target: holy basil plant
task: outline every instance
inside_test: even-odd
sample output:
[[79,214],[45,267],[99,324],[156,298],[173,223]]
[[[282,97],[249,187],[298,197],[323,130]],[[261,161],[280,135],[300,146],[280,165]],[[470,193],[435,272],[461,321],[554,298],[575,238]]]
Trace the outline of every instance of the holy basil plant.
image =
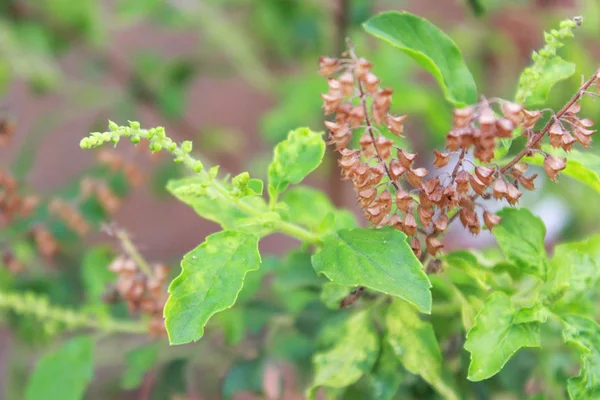
[[[360,56],[352,41],[342,58],[324,57],[319,62],[327,93],[322,94],[328,135],[305,128],[293,129],[276,148],[263,182],[246,172],[226,177],[195,158],[191,142],[175,143],[162,128],[143,129],[137,121],[123,127],[111,121],[107,132],[96,132],[80,141],[85,150],[129,139],[134,145],[145,139],[153,152],[167,152],[190,173],[167,184],[168,191],[202,217],[221,227],[183,257],[179,275],[172,280],[163,315],[170,345],[180,345],[200,340],[210,332],[222,333],[226,344],[240,348],[259,341],[258,352],[239,352],[223,380],[221,397],[232,398],[239,392],[251,392],[271,398],[282,395],[266,383],[282,378],[272,371],[291,363],[307,398],[380,399],[563,398],[600,399],[600,327],[596,321],[600,272],[600,235],[560,244],[549,250],[544,222],[521,203],[522,191],[533,190],[544,172],[553,181],[561,172],[598,191],[600,158],[593,153],[570,148],[590,146],[593,121],[579,116],[581,99],[599,86],[599,72],[594,72],[560,110],[549,112],[528,107],[545,102],[553,85],[574,72],[556,53],[580,22],[568,20],[546,35],[546,47],[533,56],[533,65],[522,75],[515,100],[487,99],[478,92],[472,75],[454,40],[426,20],[407,13],[388,12],[364,22],[365,31],[389,45],[389,57],[410,57],[434,77],[445,98],[455,109],[445,149],[418,156],[422,166],[415,166],[416,155],[390,138],[402,137],[407,116],[391,114],[392,89],[380,85],[376,66]],[[80,398],[93,372],[93,340],[77,336],[43,359],[33,375],[27,392],[30,399],[50,388],[62,399]],[[301,183],[323,163],[328,143],[338,155],[341,177],[353,187],[365,219],[358,220],[350,211],[335,207],[325,193]],[[443,235],[456,220],[474,235],[487,228],[498,242],[496,249],[444,251]],[[149,345],[126,355],[127,374],[122,385],[134,388],[159,357],[157,348]],[[284,234],[301,245],[283,257],[261,254],[261,241],[270,234]],[[76,367],[71,384],[49,378],[51,371],[65,368],[65,362]],[[172,368],[182,368],[186,363],[175,360]]]

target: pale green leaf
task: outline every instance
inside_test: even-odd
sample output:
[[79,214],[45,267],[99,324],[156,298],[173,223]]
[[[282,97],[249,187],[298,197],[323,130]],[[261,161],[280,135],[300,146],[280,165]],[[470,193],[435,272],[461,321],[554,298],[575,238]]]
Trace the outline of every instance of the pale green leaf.
[[258,269],[260,264],[260,256],[258,250],[258,238],[251,234],[233,231],[223,231],[208,236],[204,243],[185,255],[181,263],[182,271],[178,277],[174,279],[169,288],[170,295],[164,309],[165,323],[171,344],[182,344],[200,339],[203,335],[205,325],[211,316],[233,306],[242,287],[247,273]]
[[71,339],[60,346],[56,351],[45,354],[38,362],[26,388],[25,400],[77,400],[83,398],[87,385],[91,382],[94,375],[93,355],[94,351],[94,343],[91,337],[85,336],[80,336]]
[[406,373],[402,370],[401,365],[388,339],[384,337],[381,344],[381,348],[379,356],[373,370],[367,375],[367,388],[369,392],[369,398],[380,400],[389,400],[393,399],[397,392],[400,385],[405,378]]
[[546,229],[544,224],[540,218],[533,215],[528,209],[523,209],[505,208],[497,214],[503,218],[501,223],[494,228],[492,232],[496,238],[500,247],[508,259],[515,264],[525,272],[544,278],[547,270],[547,256],[544,244]]
[[[289,221],[317,230],[322,231],[331,229],[336,230],[358,227],[354,214],[344,209],[336,209],[326,194],[314,188],[306,186],[298,186],[287,191],[282,197],[281,201],[288,206]],[[333,224],[327,229],[321,229],[323,221],[331,214],[333,215]]]
[[442,356],[432,324],[421,319],[419,313],[410,304],[396,299],[388,308],[385,319],[385,325],[387,332],[387,338],[396,355],[404,367],[413,374],[419,375],[436,389],[445,399],[458,399],[458,396],[452,387],[443,379],[442,366]]
[[322,137],[324,132],[315,132],[307,128],[299,128],[289,133],[287,139],[281,142],[275,147],[273,160],[269,167],[268,173],[269,179],[268,191],[272,200],[277,198],[279,194],[286,190],[289,185],[300,183],[307,175],[318,167],[322,161],[325,151],[325,143]]
[[354,286],[362,286],[403,299],[414,305],[422,312],[429,313],[431,309],[431,285],[418,260],[406,241],[406,235],[392,228],[374,229],[357,229],[342,229],[339,232],[325,236],[322,247],[312,258],[312,263],[316,272],[324,275],[332,281],[343,285]]
[[471,353],[471,360],[468,379],[472,381],[480,381],[492,377],[503,368],[506,363],[519,349],[529,347],[540,347],[540,325],[536,322],[518,324],[514,321],[518,311],[511,303],[510,297],[501,292],[495,292],[487,300],[482,310],[477,316],[475,325],[468,333],[464,348]]
[[421,65],[425,70],[432,74],[441,87],[447,100],[457,107],[475,103],[477,99],[477,91],[475,81],[464,60],[460,51],[451,38],[427,20],[406,12],[385,12],[371,18],[363,24],[366,31],[372,35],[392,45],[408,55]]
[[569,395],[572,400],[584,400],[600,398],[600,327],[596,322],[584,317],[573,315],[568,315],[563,318],[564,328],[563,333],[563,337],[566,343],[575,345],[581,354],[581,367],[579,376],[568,379],[568,389]]
[[[219,224],[225,229],[245,230],[259,234],[261,228],[256,226],[259,222],[254,225],[248,223],[248,215],[235,206],[231,201],[223,199],[217,191],[212,187],[207,185],[205,179],[200,177],[189,177],[170,181],[167,185],[167,190],[182,202],[190,206],[203,218],[210,220]],[[268,208],[263,198],[259,196],[246,196],[237,201],[247,204],[258,211],[268,212]]]
[[560,57],[556,56],[545,64],[543,72],[541,74],[540,79],[533,91],[527,98],[525,102],[526,106],[537,106],[545,104],[552,88],[555,84],[571,77],[575,72],[576,68],[575,64],[564,60]]
[[371,323],[368,310],[363,310],[348,317],[341,326],[336,325],[335,341],[330,347],[315,354],[313,358],[313,362],[315,373],[312,384],[306,394],[309,399],[314,398],[316,391],[319,387],[342,388],[349,386],[357,381],[372,368],[376,361],[379,350],[379,339],[376,332]]
[[137,388],[142,382],[146,374],[154,365],[158,357],[159,351],[159,342],[154,342],[139,347],[126,353],[126,369],[123,375],[121,384],[122,388],[127,390]]

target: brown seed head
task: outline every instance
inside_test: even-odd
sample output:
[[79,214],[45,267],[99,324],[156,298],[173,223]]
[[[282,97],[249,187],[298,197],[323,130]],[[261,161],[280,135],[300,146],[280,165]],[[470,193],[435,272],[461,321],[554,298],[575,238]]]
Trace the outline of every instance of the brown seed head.
[[338,71],[340,64],[339,60],[335,58],[327,57],[320,57],[319,62],[319,73],[323,76],[329,76],[333,74]]
[[450,159],[449,153],[443,153],[439,152],[436,150],[434,150],[434,158],[435,156],[433,163],[437,168],[442,168],[447,165]]
[[502,220],[502,218],[493,213],[489,212],[490,211],[485,211],[483,215],[484,222],[486,226],[489,230],[492,230],[494,226],[498,225]]
[[553,156],[548,154],[545,157],[543,165],[545,171],[549,178],[555,181],[558,173],[566,168],[566,158],[562,158]]

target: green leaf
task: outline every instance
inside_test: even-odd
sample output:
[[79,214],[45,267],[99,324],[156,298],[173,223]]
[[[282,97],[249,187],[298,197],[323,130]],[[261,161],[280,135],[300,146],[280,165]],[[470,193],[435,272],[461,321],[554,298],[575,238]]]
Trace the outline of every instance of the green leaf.
[[[257,225],[248,225],[248,216],[231,202],[223,200],[221,196],[211,187],[207,187],[205,180],[199,177],[191,177],[170,181],[167,185],[167,190],[179,200],[193,208],[202,218],[210,220],[219,224],[225,229],[246,230],[250,232],[257,232]],[[251,206],[258,211],[268,212],[268,208],[263,198],[259,196],[247,196],[237,200]]]
[[377,361],[373,369],[367,377],[367,385],[371,399],[384,400],[390,400],[394,398],[402,382],[405,378],[405,372],[402,371],[401,365],[388,338],[384,337],[381,344],[381,350]]
[[[320,231],[325,231],[330,229],[335,230],[359,227],[354,214],[347,210],[343,209],[336,209],[326,194],[316,189],[306,186],[299,186],[289,190],[282,196],[282,200],[288,207],[289,221]],[[323,229],[322,224],[325,219],[332,214],[334,220],[332,225]]]
[[171,344],[182,344],[200,339],[203,335],[205,325],[211,316],[233,306],[244,283],[244,279],[247,273],[258,269],[260,264],[260,255],[258,251],[258,238],[253,235],[241,232],[231,231],[223,231],[208,236],[204,243],[185,255],[181,263],[182,271],[180,275],[174,279],[169,288],[170,295],[164,309],[165,323]]
[[509,297],[501,292],[495,292],[489,297],[482,310],[477,316],[475,325],[468,333],[464,348],[471,353],[471,360],[468,379],[472,381],[480,381],[491,377],[501,370],[508,360],[520,349],[526,347],[540,347],[540,324],[535,322],[516,324],[514,320],[519,310],[512,305]]
[[154,342],[139,347],[131,351],[126,354],[126,369],[122,377],[121,385],[123,389],[127,390],[137,388],[142,382],[145,375],[154,365],[158,357],[159,351],[159,342]]
[[322,137],[323,132],[314,132],[308,128],[299,128],[289,133],[287,139],[281,142],[275,147],[273,160],[269,167],[268,175],[269,179],[268,191],[272,200],[276,200],[278,195],[287,189],[290,184],[295,184],[299,183],[311,172],[319,166],[322,161],[325,151],[325,143]]
[[336,339],[332,345],[327,349],[317,352],[313,358],[315,373],[312,385],[307,392],[307,398],[313,399],[318,388],[322,386],[333,388],[344,388],[356,382],[367,372],[372,368],[376,360],[379,349],[379,338],[371,323],[368,310],[363,310],[352,315],[344,321],[341,330],[335,330]]
[[554,255],[550,263],[548,278],[548,283],[543,291],[549,296],[550,303],[558,303],[553,305],[569,304],[578,301],[582,296],[591,295],[590,291],[594,288],[600,277],[600,235],[597,235],[580,242],[568,243],[564,243],[555,247]]
[[388,308],[385,319],[385,325],[387,332],[387,339],[401,363],[409,372],[419,375],[430,384],[446,399],[459,399],[452,387],[442,377],[442,357],[432,324],[421,319],[418,312],[410,304],[396,299]]
[[80,336],[71,339],[63,344],[56,351],[45,354],[38,362],[27,386],[25,399],[30,400],[77,400],[83,398],[87,386],[91,381],[94,374],[93,356],[94,350],[94,342],[89,336]]
[[508,259],[526,272],[543,278],[546,276],[547,268],[547,256],[544,244],[546,229],[544,224],[540,218],[535,216],[527,209],[521,209],[505,208],[497,214],[503,218],[501,223],[494,228],[492,232],[496,238],[501,249]]
[[364,29],[369,33],[397,48],[412,58],[436,78],[447,100],[455,106],[463,106],[477,102],[477,91],[474,79],[465,62],[459,49],[450,37],[428,21],[406,12],[385,12],[371,18],[363,24]]
[[576,68],[576,64],[568,62],[557,56],[547,62],[541,75],[540,80],[531,94],[527,98],[525,103],[528,107],[541,105],[545,104],[552,88],[555,84],[571,77],[575,72]]
[[354,286],[362,286],[401,298],[416,306],[422,312],[431,313],[431,285],[418,260],[406,241],[406,235],[392,228],[374,229],[357,229],[342,229],[339,232],[325,236],[322,248],[312,258],[312,263],[316,272],[324,275],[332,281],[343,285]]
[[[554,149],[547,145],[543,145],[542,150],[555,156],[562,157],[567,157],[567,163],[566,168],[559,174],[568,176],[584,184],[600,193],[600,156],[590,152],[581,152],[577,150],[570,150],[568,154],[561,149]],[[532,157],[526,157],[522,160],[532,164],[543,165],[544,159],[543,155],[539,153]]]
[[568,315],[563,318],[564,327],[563,336],[565,343],[575,345],[581,353],[581,368],[579,376],[568,379],[568,390],[570,398],[574,400],[583,400],[600,398],[600,327],[596,322],[584,317],[572,315]]

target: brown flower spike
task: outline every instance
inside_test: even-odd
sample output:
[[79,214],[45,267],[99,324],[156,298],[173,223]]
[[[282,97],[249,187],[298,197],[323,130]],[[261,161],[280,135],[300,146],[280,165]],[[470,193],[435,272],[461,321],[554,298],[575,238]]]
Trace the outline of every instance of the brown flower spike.
[[[491,101],[485,99],[474,105],[454,110],[452,126],[446,137],[446,151],[434,151],[430,159],[434,169],[446,168],[452,159],[456,160],[451,173],[431,172],[423,166],[416,165],[419,155],[397,146],[392,138],[403,134],[408,115],[395,115],[390,112],[393,90],[380,86],[380,79],[373,73],[373,63],[356,56],[351,41],[348,58],[340,59],[325,57],[320,58],[320,73],[328,78],[329,92],[321,95],[325,114],[334,114],[334,121],[324,122],[330,133],[330,142],[341,155],[339,162],[344,179],[350,180],[355,188],[359,204],[373,227],[391,226],[412,237],[410,246],[418,257],[422,253],[421,240],[415,236],[420,233],[425,240],[427,254],[434,256],[444,247],[436,236],[445,231],[454,218],[459,218],[463,226],[475,235],[480,232],[482,222],[475,206],[484,208],[483,222],[489,230],[500,223],[502,219],[475,202],[479,197],[505,200],[511,205],[517,204],[522,194],[520,188],[533,191],[536,174],[525,176],[526,164],[520,161],[526,156],[540,151],[540,142],[547,135],[551,145],[569,151],[576,141],[587,148],[591,142],[593,120],[578,118],[579,101],[598,78],[596,74],[586,82],[564,108],[550,117],[550,121],[539,131],[534,128],[543,115],[541,111],[527,110],[521,105],[498,99]],[[499,139],[512,138],[517,128],[528,139],[526,147],[503,167],[491,163],[495,156]],[[544,171],[553,180],[566,166],[566,159],[545,154]],[[348,147],[356,130],[359,135],[360,149],[355,150]],[[479,161],[479,166],[468,169],[465,164],[468,154]]]

